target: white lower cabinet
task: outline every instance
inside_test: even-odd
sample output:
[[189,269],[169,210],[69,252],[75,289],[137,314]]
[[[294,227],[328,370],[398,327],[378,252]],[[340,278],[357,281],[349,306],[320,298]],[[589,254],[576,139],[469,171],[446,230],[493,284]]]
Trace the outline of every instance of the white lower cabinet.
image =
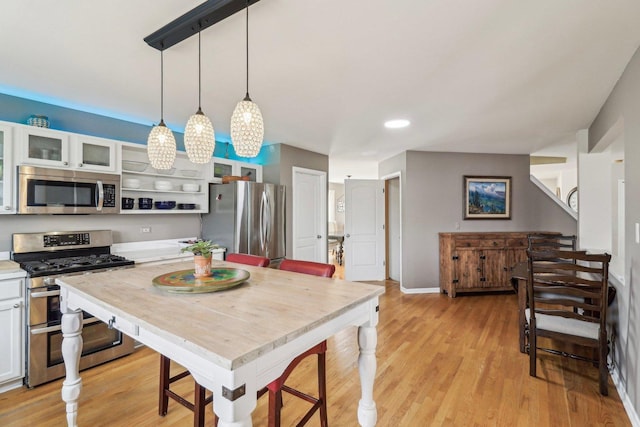
[[0,392],[13,388],[21,386],[24,375],[24,368],[25,348],[24,344],[25,322],[25,306],[24,297],[25,279],[21,277],[6,279],[0,279],[0,347],[3,351],[0,351]]

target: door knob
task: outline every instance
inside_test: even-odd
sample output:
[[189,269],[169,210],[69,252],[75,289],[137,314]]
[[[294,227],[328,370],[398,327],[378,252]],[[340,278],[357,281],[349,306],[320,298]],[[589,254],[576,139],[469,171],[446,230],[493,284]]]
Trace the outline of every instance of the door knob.
[[348,238],[350,237],[350,234],[346,234],[345,237]]
[[321,239],[323,237],[321,235],[317,235],[317,239]]

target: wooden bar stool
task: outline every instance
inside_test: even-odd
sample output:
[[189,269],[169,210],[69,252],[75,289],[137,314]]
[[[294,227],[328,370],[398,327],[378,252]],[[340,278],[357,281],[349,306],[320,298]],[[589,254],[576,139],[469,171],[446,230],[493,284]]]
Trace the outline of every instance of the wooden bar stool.
[[[189,371],[185,371],[173,376],[170,375],[170,369],[171,359],[163,355],[160,355],[160,372],[159,395],[159,415],[163,416],[167,414],[169,397],[194,412],[194,427],[203,427],[205,419],[205,410],[206,406],[213,401],[213,395],[206,397],[206,389],[194,381],[194,401],[190,402],[170,389],[171,384],[190,375]],[[226,261],[255,266],[264,267],[268,266],[270,262],[269,258],[245,254],[227,254]]]

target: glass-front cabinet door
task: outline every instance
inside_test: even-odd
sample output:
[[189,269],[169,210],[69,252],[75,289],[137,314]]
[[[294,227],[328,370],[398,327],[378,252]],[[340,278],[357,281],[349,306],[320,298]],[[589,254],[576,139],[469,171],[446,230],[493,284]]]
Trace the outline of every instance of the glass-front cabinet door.
[[212,162],[213,166],[213,174],[214,182],[221,182],[223,176],[229,176],[234,175],[234,166],[236,162],[232,160],[220,158],[216,158],[214,157]]
[[80,168],[90,170],[109,172],[117,172],[117,150],[118,142],[80,135],[72,137],[72,145],[74,148],[76,160],[72,166],[75,168]]
[[12,146],[12,128],[8,126],[0,125],[0,214],[11,213],[15,213],[15,204],[13,198],[13,186],[14,176],[11,150]]
[[239,163],[239,176],[249,176],[250,181],[258,182],[262,182],[262,166],[258,165],[243,163]]
[[21,129],[21,142],[19,145],[22,149],[22,163],[47,166],[62,167],[69,167],[69,136],[67,133],[58,131],[34,127],[25,127]]

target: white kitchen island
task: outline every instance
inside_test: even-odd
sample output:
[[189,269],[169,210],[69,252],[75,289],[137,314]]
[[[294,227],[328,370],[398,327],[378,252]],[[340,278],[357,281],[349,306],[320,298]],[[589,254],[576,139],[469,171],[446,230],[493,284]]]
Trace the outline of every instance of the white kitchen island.
[[77,425],[78,399],[81,389],[78,362],[82,347],[82,310],[86,310],[126,334],[177,362],[189,370],[199,384],[214,392],[214,410],[220,419],[219,427],[248,427],[252,425],[251,414],[256,405],[256,392],[279,376],[294,357],[321,341],[350,326],[358,326],[360,353],[358,360],[362,392],[358,407],[357,419],[361,426],[375,426],[377,415],[373,395],[373,388],[376,366],[375,350],[377,337],[378,299],[385,287],[217,261],[213,261],[213,267],[232,267],[246,269],[252,275],[246,283],[222,292],[195,294],[173,294],[154,288],[152,278],[166,273],[194,268],[191,262],[144,266],[89,275],[64,277],[56,280],[61,288],[61,300],[63,341],[62,348],[67,374],[62,389],[69,427]]

